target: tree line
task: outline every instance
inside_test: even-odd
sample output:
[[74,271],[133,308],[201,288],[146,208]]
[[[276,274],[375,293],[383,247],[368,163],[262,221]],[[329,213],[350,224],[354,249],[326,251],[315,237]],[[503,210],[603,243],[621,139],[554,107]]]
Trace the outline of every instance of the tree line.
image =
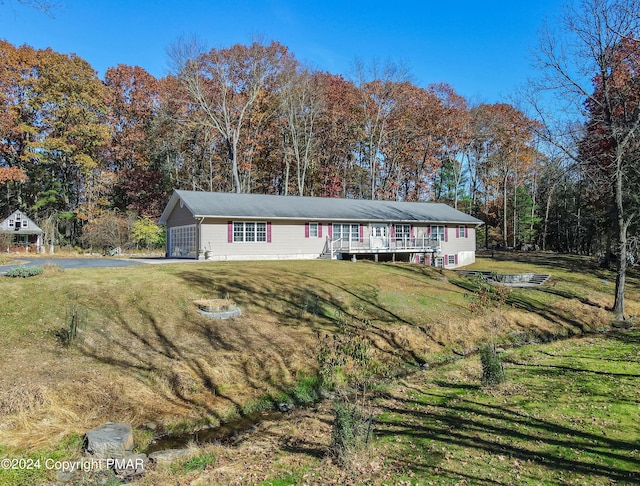
[[357,65],[353,79],[305,68],[286,47],[275,41],[202,51],[194,42],[178,42],[170,52],[175,71],[159,80],[140,67],[120,65],[108,69],[101,80],[87,61],[75,55],[14,45],[0,41],[0,132],[0,206],[5,213],[19,206],[37,220],[54,220],[60,243],[80,243],[85,227],[110,212],[158,218],[172,188],[271,194],[445,202],[479,216],[488,223],[487,243],[511,245],[536,241],[535,226],[536,175],[543,157],[535,151],[535,122],[513,106],[504,103],[471,105],[450,86],[443,83],[420,87],[410,81],[408,73],[394,63]]
[[172,72],[159,80],[138,66],[119,65],[108,69],[101,80],[89,63],[78,56],[0,42],[0,205],[3,215],[18,207],[46,226],[51,240],[61,244],[86,245],[99,222],[158,217],[172,189],[332,197],[445,202],[482,220],[478,244],[485,247],[523,247],[628,258],[635,250],[638,207],[637,162],[639,124],[638,23],[640,8],[635,0],[581,0],[567,11],[559,24],[560,37],[550,30],[543,31],[537,57],[542,77],[514,103],[471,103],[446,83],[416,86],[406,68],[392,62],[354,65],[352,77],[313,70],[298,61],[287,47],[274,40],[206,50],[194,40],[178,40],[168,51]]

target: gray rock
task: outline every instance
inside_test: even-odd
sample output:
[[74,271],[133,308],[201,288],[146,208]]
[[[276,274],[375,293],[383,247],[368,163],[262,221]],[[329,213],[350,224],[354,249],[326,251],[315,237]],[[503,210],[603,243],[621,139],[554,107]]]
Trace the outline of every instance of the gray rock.
[[145,470],[149,463],[149,459],[146,454],[138,453],[136,454],[128,454],[123,457],[113,461],[113,469],[117,476],[124,479],[130,479],[134,477],[141,476],[144,474]]
[[130,424],[115,422],[109,422],[99,427],[86,432],[84,440],[84,448],[87,453],[97,457],[106,459],[126,456],[126,452],[130,451],[134,448],[133,434]]
[[74,477],[75,476],[77,471],[64,471],[60,470],[56,472],[56,478],[59,484],[65,484],[71,482]]
[[285,413],[289,413],[293,411],[294,407],[294,405],[289,403],[283,402],[277,404],[277,408],[280,412]]
[[149,454],[149,459],[155,463],[164,463],[171,462],[185,455],[189,452],[187,449],[166,449],[168,450],[157,451]]

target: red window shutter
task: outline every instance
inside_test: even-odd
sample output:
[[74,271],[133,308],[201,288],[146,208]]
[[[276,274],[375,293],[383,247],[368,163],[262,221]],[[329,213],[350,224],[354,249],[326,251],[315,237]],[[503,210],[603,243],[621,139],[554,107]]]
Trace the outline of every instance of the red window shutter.
[[310,233],[309,226],[310,226],[309,223],[305,223],[305,238],[309,238]]
[[272,240],[271,233],[272,233],[271,228],[271,222],[267,222],[267,241],[269,244]]
[[233,241],[233,222],[229,221],[228,224],[228,243],[232,243]]
[[469,227],[465,227],[465,238],[468,238],[469,236]]
[[427,229],[427,234],[429,238],[431,235],[431,226],[428,226]]
[[460,228],[458,227],[456,227],[456,238],[460,238]]
[[322,238],[322,224],[320,223],[318,223],[318,237],[321,238]]
[[328,234],[330,239],[334,239],[333,238],[332,224],[330,222],[328,225]]
[[458,263],[458,255],[456,255],[458,254],[454,255],[454,264],[457,265]]
[[414,237],[414,227],[412,226],[410,226],[410,238],[413,239]]
[[432,265],[431,264],[431,255],[429,254],[425,256],[425,264],[428,266]]
[[359,226],[359,241],[362,242],[363,242],[363,226],[361,223]]
[[444,238],[445,236],[444,241],[447,242],[448,242],[448,227],[445,226],[444,229]]
[[443,266],[444,266],[448,265],[448,256],[449,255],[445,254],[443,260]]
[[394,239],[395,239],[395,225],[391,225],[391,238]]

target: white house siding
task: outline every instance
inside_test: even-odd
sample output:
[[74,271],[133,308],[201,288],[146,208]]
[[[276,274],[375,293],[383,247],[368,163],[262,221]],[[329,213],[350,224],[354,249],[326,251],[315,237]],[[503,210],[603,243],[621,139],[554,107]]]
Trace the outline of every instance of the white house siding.
[[[271,242],[229,242],[228,227],[229,222],[251,221],[265,222],[255,219],[230,219],[220,220],[206,219],[201,223],[200,247],[207,252],[207,258],[211,260],[263,260],[296,259],[316,259],[324,252],[329,230],[329,226],[333,223],[313,221],[321,227],[321,237],[305,237],[305,221],[283,221],[279,220],[269,221],[271,228]],[[446,268],[453,268],[474,263],[475,259],[475,228],[467,227],[468,234],[467,238],[456,238],[456,226],[448,226],[447,231],[447,242],[441,242],[441,255],[457,255],[457,264],[449,264],[447,257],[444,264]],[[428,237],[428,225],[412,225],[414,238]],[[356,224],[362,224],[362,232],[363,240],[367,243],[370,233],[370,223],[352,223]]]
[[[454,268],[475,263],[475,249],[476,245],[475,240],[475,227],[467,227],[467,237],[456,237],[456,230],[458,226],[446,226],[447,236],[447,241],[441,243],[441,253],[444,258],[444,264],[445,268]],[[457,262],[455,265],[448,262],[448,255],[455,255]]]
[[217,220],[205,219],[202,225],[201,246],[207,253],[207,258],[213,260],[266,260],[289,259],[314,259],[319,257],[325,246],[328,229],[327,223],[322,223],[322,237],[305,237],[305,221],[284,221],[278,220],[270,221],[271,242],[229,242],[228,227],[229,222],[251,221],[265,222],[257,219],[239,219]]
[[[167,220],[167,228],[191,225],[196,226],[196,247],[206,252],[207,260],[255,260],[316,259],[324,252],[331,221],[270,220],[243,218],[232,218],[218,219],[206,218],[202,221],[195,218],[187,208],[176,205]],[[458,225],[446,225],[447,240],[441,242],[439,256],[443,256],[445,268],[454,268],[475,263],[475,246],[476,231],[474,226],[467,226],[467,237],[456,237],[456,229]],[[229,242],[228,222],[269,222],[271,242]],[[411,224],[413,239],[429,238],[431,223]],[[362,225],[362,239],[365,244],[369,243],[371,225],[379,223],[375,222],[342,221],[340,222]],[[305,223],[317,223],[321,228],[321,237],[306,237]],[[448,255],[454,255],[455,263],[449,263]],[[431,256],[426,261],[431,263]],[[433,223],[440,226],[444,223]]]

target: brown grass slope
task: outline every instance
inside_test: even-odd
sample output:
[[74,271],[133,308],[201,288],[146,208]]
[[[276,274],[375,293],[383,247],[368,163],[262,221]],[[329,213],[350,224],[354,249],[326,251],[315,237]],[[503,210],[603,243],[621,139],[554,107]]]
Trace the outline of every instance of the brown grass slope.
[[[162,429],[173,430],[224,421],[264,395],[278,396],[304,372],[314,372],[317,334],[333,332],[337,322],[365,322],[380,361],[399,365],[436,361],[450,354],[467,352],[487,337],[488,315],[471,314],[469,306],[472,294],[456,273],[416,265],[334,261],[292,262],[209,262],[82,270],[50,271],[38,277],[23,279],[0,278],[2,339],[0,346],[0,444],[12,447],[38,447],[55,443],[70,433],[80,433],[107,421],[128,421],[137,426],[153,421]],[[589,262],[546,255],[524,262],[482,259],[474,267],[488,270],[548,272],[554,275],[549,285],[540,290],[516,290],[510,295],[500,331],[504,340],[516,342],[531,339],[575,334],[608,325],[613,289],[612,274],[588,266]],[[244,311],[241,318],[223,321],[212,320],[199,314],[194,300],[229,297]],[[68,327],[74,309],[80,318],[78,335],[68,348],[60,345],[60,330]],[[632,275],[628,292],[630,313],[637,313],[638,281]]]

